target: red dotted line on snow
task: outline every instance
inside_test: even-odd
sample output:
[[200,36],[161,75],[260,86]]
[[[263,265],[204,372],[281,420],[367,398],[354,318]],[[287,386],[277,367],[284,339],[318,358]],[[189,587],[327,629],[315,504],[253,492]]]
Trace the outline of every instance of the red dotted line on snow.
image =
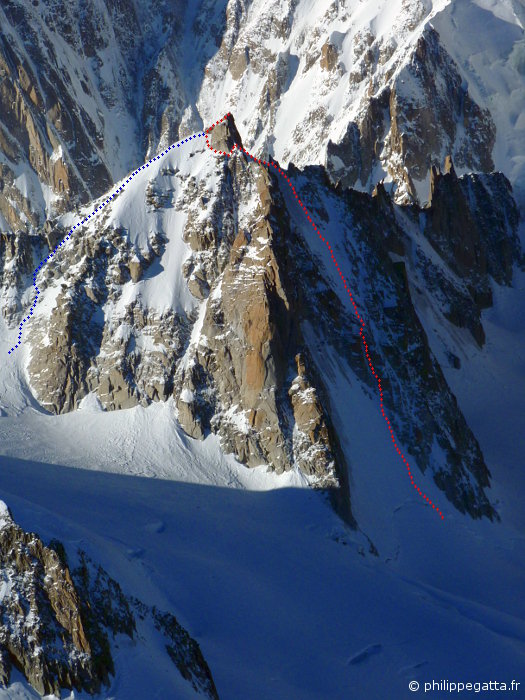
[[438,514],[444,520],[444,514],[419,487],[415,482],[408,462],[397,443],[395,437],[394,432],[389,419],[385,412],[383,398],[383,393],[381,385],[381,379],[376,372],[371,359],[368,346],[363,332],[365,325],[364,321],[359,312],[351,291],[335,257],[333,249],[330,243],[322,234],[311,217],[306,207],[299,197],[290,179],[275,162],[268,162],[254,156],[241,146],[235,143],[229,152],[213,149],[209,141],[209,136],[214,128],[229,117],[231,113],[228,113],[205,131],[206,146],[216,154],[231,157],[236,148],[241,151],[254,161],[269,168],[274,168],[286,181],[290,187],[299,205],[303,210],[308,220],[320,239],[327,247],[331,258],[341,278],[344,287],[350,299],[360,326],[359,332],[370,369],[377,382],[380,398],[380,409],[383,417],[388,427],[393,445],[407,469],[409,478],[414,488],[420,495]]

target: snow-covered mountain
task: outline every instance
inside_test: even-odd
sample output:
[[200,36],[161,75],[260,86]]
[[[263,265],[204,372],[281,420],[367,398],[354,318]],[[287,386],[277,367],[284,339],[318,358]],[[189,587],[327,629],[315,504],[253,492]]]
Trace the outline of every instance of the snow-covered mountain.
[[326,164],[333,180],[371,190],[380,178],[393,183],[397,198],[427,200],[430,167],[452,154],[458,172],[503,170],[516,188],[522,205],[523,133],[523,5],[517,0],[435,0],[322,1],[221,2],[105,1],[34,4],[28,0],[5,3],[1,11],[2,196],[0,210],[9,227],[42,225],[46,218],[96,196],[156,150],[217,120],[217,110],[234,112],[248,149],[274,156],[285,165]]
[[[517,0],[407,0],[174,2],[12,0],[0,7],[0,296],[2,303],[0,391],[0,512],[0,679],[17,698],[60,688],[110,698],[219,696],[261,698],[403,698],[411,679],[493,676],[516,677],[524,654],[522,469],[523,433],[523,226],[525,149],[520,118],[525,95],[523,5]],[[54,569],[69,604],[67,625],[48,584]],[[108,590],[118,590],[119,615],[102,606]],[[115,615],[132,620],[133,635],[114,625]],[[88,608],[108,617],[94,631]],[[93,651],[102,638],[111,663]],[[102,572],[88,586],[82,568]]]

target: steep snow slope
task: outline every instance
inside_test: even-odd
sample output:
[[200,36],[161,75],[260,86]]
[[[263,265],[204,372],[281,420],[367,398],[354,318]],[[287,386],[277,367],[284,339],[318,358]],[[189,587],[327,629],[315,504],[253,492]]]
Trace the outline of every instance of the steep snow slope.
[[[397,0],[390,2],[276,2],[227,5],[227,26],[219,49],[207,66],[197,106],[204,119],[212,120],[217,102],[236,112],[249,148],[298,165],[327,162],[336,179],[347,178],[352,186],[370,188],[382,177],[395,182],[400,200],[408,194],[426,202],[430,162],[442,164],[447,153],[453,154],[461,172],[492,169],[492,147],[497,168],[507,173],[513,183],[519,182],[523,150],[519,112],[525,86],[521,58],[523,38],[519,3],[476,3],[472,0]],[[432,37],[432,26],[440,33]],[[199,16],[206,16],[206,5]]]
[[[18,354],[0,365],[0,492],[26,527],[64,540],[73,550],[79,541],[131,592],[175,612],[200,643],[224,697],[406,697],[409,678],[480,678],[515,678],[524,661],[523,563],[525,552],[522,463],[525,407],[520,389],[523,375],[523,279],[517,270],[513,289],[491,283],[494,308],[483,311],[486,342],[481,349],[468,330],[445,321],[440,296],[406,264],[416,311],[435,355],[483,452],[492,476],[488,496],[502,522],[475,521],[458,513],[433,482],[431,469],[417,480],[447,516],[441,524],[412,489],[386,431],[374,392],[349,367],[352,336],[339,353],[324,341],[316,307],[334,310],[328,293],[340,283],[315,240],[303,240],[326,287],[302,330],[326,391],[331,422],[348,466],[352,509],[360,530],[348,532],[318,496],[304,489],[312,479],[295,467],[278,476],[262,466],[248,469],[222,450],[216,435],[193,441],[176,422],[180,405],[196,399],[191,388],[174,391],[162,359],[172,353],[185,369],[202,353],[214,308],[220,310],[221,284],[208,296],[196,283],[219,280],[206,236],[218,230],[217,248],[236,230],[228,217],[250,232],[262,219],[258,207],[271,190],[257,171],[241,165],[235,175],[242,184],[229,201],[231,180],[223,165],[200,150],[176,153],[135,178],[99,220],[92,221],[53,264],[45,280],[45,298]],[[518,197],[522,197],[523,8],[519,2],[385,2],[379,3],[257,2],[201,3],[175,13],[162,25],[157,4],[128,4],[151,46],[152,90],[141,112],[128,104],[144,88],[141,46],[128,46],[126,22],[111,61],[122,68],[118,76],[105,74],[115,21],[103,2],[95,3],[93,34],[101,43],[55,41],[56,28],[42,27],[42,37],[55,46],[70,98],[78,101],[90,135],[89,117],[104,136],[104,148],[90,142],[91,166],[103,163],[108,175],[81,180],[75,194],[102,190],[157,142],[170,143],[173,132],[187,133],[233,105],[245,143],[252,151],[300,164],[327,162],[334,180],[346,154],[353,160],[351,122],[374,125],[368,144],[378,158],[353,183],[366,188],[387,173],[404,193],[404,135],[411,104],[421,114],[427,96],[414,79],[420,69],[435,75],[442,117],[452,104],[453,131],[429,149],[436,160],[476,145],[511,177]],[[45,413],[33,397],[47,395],[46,372],[71,360],[71,333],[78,348],[95,339],[97,365],[78,410],[57,417]],[[341,232],[355,233],[329,209],[328,228],[356,289],[364,317],[369,318],[373,293],[384,299],[383,311],[395,312],[389,284],[371,290],[366,271],[350,275],[355,259]],[[10,162],[20,194],[29,198],[41,215],[28,223],[40,235],[43,216],[61,210],[55,191],[23,163]],[[123,700],[152,696],[144,658],[123,653],[110,696]],[[26,309],[31,256],[48,252],[42,238],[26,250],[20,267],[6,263],[6,298]],[[267,239],[236,240],[256,267],[233,268],[238,280],[249,281],[266,265]],[[407,260],[421,247],[448,279],[456,279],[413,222]],[[128,371],[146,406],[103,412],[100,401],[119,409],[131,398],[114,380]],[[408,435],[421,415],[410,391],[396,396],[404,415]],[[57,173],[67,154],[63,135],[45,152]],[[75,409],[75,388],[65,381],[61,391],[74,397],[65,408],[60,395],[44,402],[55,410]],[[426,159],[411,182],[422,201],[427,197]],[[386,322],[370,322],[376,353],[388,338]],[[70,213],[57,218],[45,235],[51,238],[78,218]],[[226,413],[242,434],[248,421],[235,403]],[[13,346],[14,329],[1,325],[0,352]],[[226,293],[240,306],[249,286],[232,285]],[[26,52],[15,24],[8,32],[14,50]],[[210,338],[214,352],[228,344],[227,333]],[[5,231],[20,225],[6,211],[0,220]],[[430,148],[415,128],[407,144]],[[84,96],[76,72],[88,79],[91,96]],[[430,455],[434,465],[447,458],[437,446]],[[467,98],[492,114],[484,122]],[[385,141],[399,137],[400,151],[385,149]],[[37,75],[39,62],[28,57],[23,65]],[[473,161],[457,168],[491,169]],[[84,62],[75,47],[94,51]],[[407,437],[401,449],[408,455],[414,443]],[[489,127],[491,118],[496,126],[494,151]],[[291,218],[300,239],[306,228]],[[451,367],[451,348],[462,366]]]
[[[330,415],[340,409],[326,381],[322,353],[339,355],[343,373],[377,392],[363,359],[352,308],[325,246],[311,241],[311,229],[285,180],[269,176],[266,169],[237,153],[229,160],[206,151],[203,140],[185,144],[136,173],[117,188],[119,195],[77,229],[36,277],[42,295],[25,332],[28,380],[39,403],[56,413],[73,410],[91,390],[106,409],[124,408],[174,397],[179,421],[189,435],[202,438],[210,431],[220,436],[222,449],[234,453],[249,466],[269,465],[276,471],[300,469],[318,485],[346,488],[347,462],[355,459],[352,442],[338,452],[346,421],[343,417],[336,431],[329,432]],[[321,168],[293,175],[338,254],[364,316],[373,358],[383,380],[386,405],[398,437],[414,463],[436,481],[456,507],[476,517],[497,515],[484,490],[491,482],[475,437],[462,417],[429,348],[405,282],[404,241],[410,228],[419,229],[429,212],[421,211],[399,228],[389,198],[342,193],[328,187]],[[488,284],[484,267],[471,280],[463,269],[449,275],[448,287],[427,277],[430,264],[441,275],[446,263],[437,254],[422,265],[420,285],[434,285],[430,301],[474,316],[469,327],[480,344],[483,331],[475,317],[480,313],[465,284],[474,285],[478,297]],[[471,212],[480,226],[480,243],[490,260],[501,251],[490,237],[497,230],[505,246],[513,240],[507,185],[499,178],[474,185],[491,188],[509,210],[502,222],[490,220],[489,232],[474,204]],[[510,279],[512,267],[497,259],[490,270],[499,279]],[[415,258],[425,240],[421,231],[407,244]],[[457,194],[463,185],[451,174],[444,179]],[[68,214],[59,221],[68,226],[75,220]],[[310,325],[317,325],[317,335],[309,332]],[[311,351],[320,359],[310,363]],[[198,276],[201,287],[191,286]],[[353,350],[345,361],[347,346]]]
[[456,333],[450,338],[450,330],[437,320],[437,314],[421,314],[432,346],[437,356],[443,358],[445,348],[453,341],[460,352],[462,368],[454,371],[447,362],[443,362],[447,378],[469,423],[479,437],[480,443],[494,477],[492,488],[502,519],[522,534],[525,523],[521,500],[523,471],[522,466],[524,449],[525,405],[521,390],[522,380],[525,370],[523,349],[524,345],[525,322],[521,300],[525,288],[523,272],[517,272],[514,288],[506,288],[493,284],[494,306],[483,312],[483,321],[487,334],[487,341],[482,351],[463,335]]
[[[228,24],[220,49],[212,59],[204,79],[197,107],[205,119],[212,120],[216,103],[225,104],[236,113],[250,150],[272,154],[285,165],[290,161],[297,165],[324,162],[328,140],[340,142],[350,122],[360,120],[370,94],[381,90],[411,52],[425,24],[441,9],[448,4],[448,0],[408,2],[401,0],[362,3],[357,0],[343,3],[306,0],[294,3],[275,0],[268,3],[251,3],[246,6],[232,2],[227,7]],[[382,173],[376,173],[376,181]]]
[[162,0],[115,3],[108,0],[62,4],[46,0],[38,11],[30,0],[14,0],[0,9],[4,40],[0,47],[2,123],[0,165],[5,184],[0,209],[7,230],[35,230],[73,204],[94,198],[148,154],[216,119],[217,107],[235,112],[249,148],[298,165],[327,162],[335,179],[369,190],[383,176],[398,189],[398,198],[427,198],[430,161],[441,163],[450,152],[462,171],[501,169],[518,185],[525,156],[520,111],[523,100],[523,8],[519,2],[475,2],[471,0],[393,0],[376,2],[291,0],[172,3]]

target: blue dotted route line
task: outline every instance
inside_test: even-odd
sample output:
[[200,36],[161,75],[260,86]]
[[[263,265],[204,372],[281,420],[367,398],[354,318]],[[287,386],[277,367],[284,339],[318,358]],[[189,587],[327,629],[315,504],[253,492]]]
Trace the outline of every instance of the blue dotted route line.
[[204,132],[198,133],[171,145],[158,155],[152,158],[146,163],[131,173],[122,185],[110,196],[81,221],[74,225],[62,241],[56,245],[52,252],[43,260],[40,263],[33,273],[33,285],[36,291],[35,298],[28,314],[19,325],[18,341],[8,352],[9,355],[21,345],[22,331],[24,326],[30,319],[36,306],[40,292],[36,282],[37,275],[46,263],[52,259],[59,249],[71,236],[75,230],[88,221],[97,213],[98,213],[125,188],[126,184],[130,182],[137,174],[147,168],[153,163],[165,155],[171,150],[199,137],[205,136]]

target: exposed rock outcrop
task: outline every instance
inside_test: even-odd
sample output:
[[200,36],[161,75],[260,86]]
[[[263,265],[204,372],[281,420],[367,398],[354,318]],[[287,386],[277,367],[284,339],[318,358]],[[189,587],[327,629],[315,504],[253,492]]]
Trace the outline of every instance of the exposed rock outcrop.
[[321,56],[320,63],[321,67],[325,70],[330,71],[337,65],[338,59],[338,55],[337,48],[332,44],[326,42],[323,46],[321,50]]
[[[109,409],[128,408],[138,404],[166,398],[170,396],[175,365],[187,337],[190,322],[186,315],[170,310],[150,311],[131,299],[119,315],[105,322],[100,306],[116,304],[126,283],[137,284],[151,264],[162,254],[165,244],[165,233],[157,231],[149,236],[147,246],[142,250],[131,244],[126,229],[104,226],[104,219],[94,235],[83,229],[63,253],[58,269],[50,267],[44,271],[46,285],[54,285],[58,274],[63,281],[56,288],[56,303],[42,327],[35,323],[29,367],[35,392],[42,404],[52,412],[59,413],[74,409],[89,391],[97,391],[102,405]],[[68,264],[77,259],[83,260],[78,267]],[[148,356],[147,370],[142,361],[146,352]]]
[[520,258],[520,246],[516,232],[520,214],[513,199],[510,184],[503,174],[457,176],[451,158],[447,157],[443,174],[437,167],[432,166],[430,187],[429,206],[425,211],[425,235],[439,254],[458,277],[464,281],[467,292],[462,301],[451,301],[448,317],[456,326],[469,328],[479,345],[483,344],[485,337],[480,318],[482,309],[492,306],[492,293],[490,277],[500,284],[509,285],[512,279],[512,267]]
[[[352,277],[352,287],[359,309],[366,309],[367,341],[371,347],[374,366],[382,380],[383,397],[396,432],[423,471],[430,470],[435,480],[458,509],[475,517],[498,517],[483,490],[489,485],[490,474],[477,441],[465,420],[432,350],[418,314],[421,289],[427,294],[425,298],[453,322],[447,309],[458,308],[471,320],[474,338],[481,311],[467,284],[437,258],[428,254],[428,247],[419,243],[418,238],[431,224],[432,210],[393,205],[381,184],[373,197],[353,191],[327,190],[325,173],[312,167],[303,174],[293,168],[291,178],[302,183],[302,194],[316,220],[330,222],[330,240],[342,238],[337,254],[338,261]],[[312,260],[300,228],[293,238],[294,263],[301,271],[302,304],[309,310],[305,320],[309,327],[309,349],[318,359],[318,364],[325,372],[327,355],[343,375],[345,361],[361,382],[375,389],[375,384],[365,361],[353,320]],[[466,199],[469,215],[490,249],[490,240],[507,241],[511,251],[510,259],[514,264],[521,258],[515,235],[517,219],[502,217],[498,225],[491,212],[492,204],[484,207],[481,200]],[[460,183],[484,181],[486,187],[499,189],[500,176],[465,176]],[[499,206],[510,213],[516,209],[512,199],[505,201],[510,192],[503,187]],[[340,409],[335,408],[329,414],[339,434],[345,431],[345,422],[336,416]],[[469,272],[485,284],[490,284],[487,268]],[[490,236],[484,221],[492,221]],[[338,224],[334,224],[333,216],[336,211]]]
[[103,685],[108,686],[115,671],[112,653],[112,639],[119,633],[135,640],[137,636],[137,620],[151,619],[165,643],[167,653],[182,675],[198,693],[213,699],[218,698],[211,674],[198,645],[181,626],[173,615],[146,606],[138,600],[126,598],[119,585],[100,566],[96,566],[84,552],[78,552],[78,567],[70,569],[63,545],[54,539],[47,547],[36,534],[23,531],[14,521],[6,505],[0,502],[0,684],[8,687],[13,667],[20,670],[30,684],[42,695],[54,694],[59,698],[63,689],[78,689],[93,694],[100,692]]
[[396,184],[396,200],[402,202],[419,201],[414,181],[424,181],[443,151],[452,153],[455,161],[462,169],[486,172],[493,171],[492,152],[495,140],[495,127],[489,112],[479,107],[472,98],[460,75],[458,67],[442,46],[437,32],[428,26],[418,40],[410,59],[401,69],[386,80],[377,91],[372,83],[369,92],[363,99],[359,119],[349,122],[346,131],[339,141],[328,140],[326,155],[327,168],[333,181],[347,187],[360,184],[371,189],[375,183],[370,179],[374,168],[381,164]]
[[298,353],[295,358],[297,363],[297,373],[288,392],[291,400],[295,422],[293,438],[294,448],[297,463],[300,469],[309,476],[317,476],[325,484],[335,477],[335,459],[332,446],[332,439],[328,428],[326,416],[315,387],[308,381],[305,362],[302,354]]
[[238,147],[242,147],[242,141],[237,129],[233,116],[229,113],[226,119],[211,129],[209,138],[211,147],[222,153],[230,153],[235,143]]
[[61,688],[80,688],[92,693],[99,692],[102,682],[107,682],[111,667],[111,657],[105,659],[94,651],[81,612],[81,602],[68,569],[54,550],[45,546],[35,534],[25,532],[13,522],[5,504],[0,503],[0,569],[3,581],[2,600],[0,615],[0,676],[5,686],[9,681],[12,666],[19,668],[33,687],[43,695],[53,693],[59,695]]
[[[266,463],[278,473],[297,467],[318,486],[336,490],[347,476],[343,458],[334,456],[334,434],[329,434],[325,410],[301,363],[303,374],[298,378],[295,357],[302,342],[297,319],[298,310],[295,278],[286,241],[288,226],[283,213],[283,204],[272,176],[261,165],[246,162],[241,156],[221,166],[226,202],[238,198],[236,209],[221,210],[220,220],[211,220],[211,227],[196,228],[196,219],[189,217],[186,232],[201,270],[207,269],[206,284],[211,288],[202,325],[201,337],[181,366],[175,384],[180,423],[192,436],[202,438],[209,431],[219,433],[224,449],[235,454],[245,465],[256,466]],[[229,249],[229,257],[220,252]],[[233,129],[230,122],[224,131]]]
[[[50,314],[33,319],[29,373],[37,397],[50,411],[61,412],[74,409],[88,392],[95,392],[105,409],[125,408],[173,396],[181,425],[194,438],[203,439],[210,431],[220,436],[222,447],[248,466],[266,465],[278,473],[297,468],[311,484],[329,490],[348,521],[354,523],[350,507],[348,461],[339,439],[344,427],[335,425],[326,374],[309,328],[315,327],[333,351],[365,385],[371,380],[353,322],[307,244],[311,234],[295,222],[295,201],[283,179],[236,150],[229,159],[206,152],[198,173],[165,168],[144,186],[146,199],[155,191],[158,203],[149,214],[157,232],[146,238],[136,231],[110,225],[112,209],[106,209],[96,228],[81,228],[57,265],[43,272],[44,282],[55,294]],[[475,516],[495,514],[483,490],[490,478],[478,444],[466,423],[430,349],[415,304],[423,288],[447,321],[470,331],[479,345],[485,340],[480,311],[490,303],[490,279],[507,284],[520,253],[516,236],[517,212],[507,180],[499,174],[457,177],[450,158],[443,174],[433,170],[430,206],[395,206],[382,182],[371,196],[331,185],[324,168],[289,169],[321,225],[333,225],[345,239],[346,266],[362,291],[361,307],[383,333],[371,337],[383,381],[384,396],[398,433],[423,470],[430,469],[457,507]],[[190,298],[183,308],[158,310],[141,299],[140,290],[163,269],[159,263],[170,238],[182,235],[162,224],[173,206],[184,216],[182,237],[189,251],[170,271],[178,295]],[[232,115],[209,134],[211,143],[228,150],[240,140]],[[433,258],[418,237],[429,240],[437,256]],[[445,356],[458,358],[456,347],[445,349]],[[446,457],[437,460],[436,443]]]
[[[511,282],[513,264],[519,256],[519,243],[516,233],[520,215],[513,198],[511,185],[502,173],[494,173],[489,176],[471,174],[458,179],[450,155],[445,162],[444,173],[433,165],[431,173],[429,205],[425,233],[434,247],[451,268],[462,278],[472,278],[473,285],[489,275],[498,283],[507,285]],[[488,297],[487,306],[492,302]]]

